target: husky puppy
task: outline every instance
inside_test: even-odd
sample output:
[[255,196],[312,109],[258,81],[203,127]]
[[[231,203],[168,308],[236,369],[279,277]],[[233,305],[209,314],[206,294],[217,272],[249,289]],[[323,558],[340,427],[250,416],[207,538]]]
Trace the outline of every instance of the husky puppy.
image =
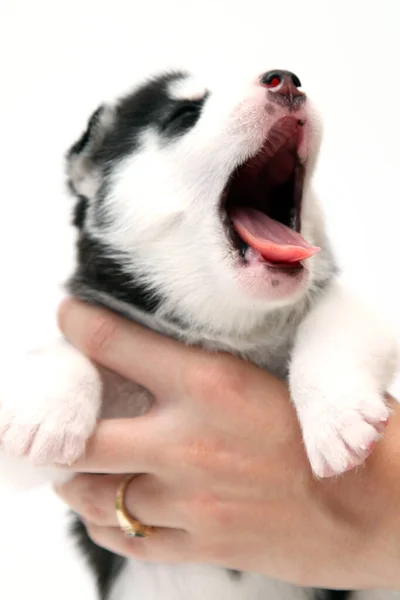
[[[333,476],[362,463],[371,451],[390,415],[384,396],[396,366],[396,346],[386,326],[341,286],[324,226],[322,211],[310,185],[322,137],[318,115],[303,90],[298,76],[288,71],[267,69],[246,81],[221,78],[219,85],[205,86],[185,71],[161,73],[110,104],[100,106],[92,116],[84,133],[67,154],[68,184],[76,199],[74,222],[78,230],[77,265],[67,289],[83,300],[104,306],[157,331],[188,343],[236,354],[288,380],[312,470],[317,477]],[[13,385],[3,387],[0,414],[0,441],[6,454],[22,458],[32,464],[71,463],[81,455],[99,417],[138,415],[152,401],[144,390],[96,366],[62,340],[27,355],[18,367],[18,377],[27,391]],[[74,528],[96,571],[102,600],[158,599],[167,600],[277,600],[314,598],[322,593],[277,582],[250,573],[234,577],[224,569],[193,565],[156,565],[127,561],[93,545],[80,522]]]

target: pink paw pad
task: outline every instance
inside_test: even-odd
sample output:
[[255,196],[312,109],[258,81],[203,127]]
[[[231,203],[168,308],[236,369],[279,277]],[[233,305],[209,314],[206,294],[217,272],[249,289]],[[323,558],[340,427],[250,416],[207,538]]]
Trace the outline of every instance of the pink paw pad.
[[364,463],[364,462],[370,455],[373,451],[377,443],[377,440],[372,440],[368,445],[361,448],[361,452],[358,455],[348,462],[344,471],[347,472],[359,466]]
[[378,433],[382,433],[384,431],[388,424],[389,420],[389,418],[382,418],[379,423],[378,422],[375,426],[375,428]]
[[321,473],[320,477],[325,478],[329,478],[333,477],[338,474],[333,470],[333,469],[326,465],[323,470],[322,475]]
[[372,452],[375,447],[377,442],[374,440],[370,442],[367,447],[366,450],[368,454],[372,453]]

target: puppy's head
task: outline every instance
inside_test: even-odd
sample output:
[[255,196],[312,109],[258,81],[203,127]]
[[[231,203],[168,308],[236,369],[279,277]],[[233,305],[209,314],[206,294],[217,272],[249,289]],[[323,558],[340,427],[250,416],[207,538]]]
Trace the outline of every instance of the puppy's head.
[[76,221],[83,235],[100,241],[112,256],[118,256],[124,272],[163,299],[162,309],[197,324],[226,328],[258,320],[273,309],[297,302],[322,274],[324,262],[323,235],[319,212],[308,187],[318,152],[320,136],[319,122],[297,76],[287,71],[276,70],[261,73],[244,82],[221,79],[218,85],[205,86],[186,73],[168,73],[150,80],[113,104],[101,106],[90,119],[87,130],[68,153],[69,186],[79,198]]

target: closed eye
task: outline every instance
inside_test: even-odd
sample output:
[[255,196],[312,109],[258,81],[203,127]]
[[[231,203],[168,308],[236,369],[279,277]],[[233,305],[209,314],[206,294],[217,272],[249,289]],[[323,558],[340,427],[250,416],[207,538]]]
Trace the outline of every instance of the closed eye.
[[199,119],[204,102],[204,100],[199,101],[185,101],[181,103],[165,118],[161,124],[162,133],[163,131],[169,136],[173,136],[185,133],[187,131],[194,126],[198,119]]

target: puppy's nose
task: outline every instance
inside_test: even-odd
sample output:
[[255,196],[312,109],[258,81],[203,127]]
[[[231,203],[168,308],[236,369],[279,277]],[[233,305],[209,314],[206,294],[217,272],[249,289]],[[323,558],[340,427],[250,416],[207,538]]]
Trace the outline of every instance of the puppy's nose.
[[268,96],[270,100],[287,108],[291,111],[296,110],[303,104],[306,99],[306,95],[298,89],[301,85],[300,79],[292,72],[281,70],[273,70],[265,73],[260,77],[260,83],[268,89]]

